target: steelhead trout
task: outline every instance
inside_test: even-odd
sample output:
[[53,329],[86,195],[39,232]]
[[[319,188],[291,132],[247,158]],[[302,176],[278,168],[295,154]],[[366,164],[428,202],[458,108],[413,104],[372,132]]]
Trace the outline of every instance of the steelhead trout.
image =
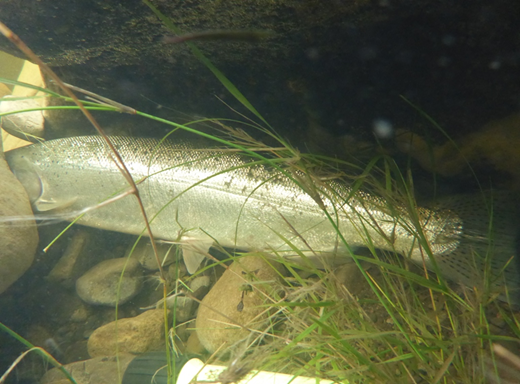
[[[221,149],[199,149],[187,143],[162,142],[152,139],[125,137],[111,137],[138,186],[155,237],[180,244],[188,270],[193,273],[211,246],[217,243],[224,247],[267,252],[286,257],[302,255],[318,260],[349,256],[349,252],[339,233],[350,247],[371,245],[379,249],[396,251],[418,263],[437,270],[450,279],[474,286],[485,268],[485,254],[490,255],[491,277],[499,289],[504,291],[504,285],[519,290],[519,269],[515,257],[518,248],[513,226],[502,218],[493,221],[478,201],[465,199],[453,202],[453,207],[415,208],[415,216],[403,207],[388,204],[387,200],[359,191],[354,192],[341,180],[316,183],[313,188],[315,195],[296,181],[305,179],[305,175],[295,171],[284,172],[254,158]],[[98,204],[125,191],[129,186],[115,164],[106,143],[98,135],[53,140],[6,152],[6,158],[11,168],[26,189],[36,213],[73,213]],[[135,197],[126,196],[111,203],[86,212],[77,222],[88,226],[131,234],[141,234],[144,230],[144,222]],[[494,212],[504,216],[501,207]]]

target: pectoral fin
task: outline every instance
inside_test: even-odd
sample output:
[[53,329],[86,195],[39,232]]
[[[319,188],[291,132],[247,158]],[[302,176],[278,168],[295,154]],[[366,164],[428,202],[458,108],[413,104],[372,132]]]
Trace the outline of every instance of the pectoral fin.
[[59,211],[67,208],[76,202],[77,197],[70,197],[63,199],[56,198],[56,193],[52,195],[50,187],[48,188],[46,181],[38,177],[38,180],[34,179],[37,175],[35,172],[30,181],[26,176],[24,180],[26,189],[31,196],[29,191],[33,191],[32,194],[36,196],[36,191],[38,191],[37,198],[32,200],[34,208],[40,212]]
[[73,199],[66,201],[59,201],[52,199],[46,200],[39,197],[33,205],[38,212],[56,211],[57,210],[64,209],[72,205],[77,199]]
[[183,260],[189,274],[194,274],[197,270],[204,259],[205,255],[193,250],[187,249],[183,247],[182,250],[183,256]]
[[198,269],[208,252],[213,243],[213,240],[195,240],[191,239],[189,240],[183,240],[183,243],[181,245],[183,257],[183,260],[189,274],[194,274]]

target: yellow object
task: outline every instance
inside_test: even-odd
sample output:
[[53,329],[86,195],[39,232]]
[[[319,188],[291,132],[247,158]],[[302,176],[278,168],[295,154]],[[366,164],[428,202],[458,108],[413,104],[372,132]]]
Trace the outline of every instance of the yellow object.
[[424,169],[435,172],[444,176],[454,176],[463,173],[471,165],[475,167],[483,166],[491,166],[496,170],[509,174],[518,181],[519,175],[519,154],[520,138],[519,127],[520,121],[519,115],[515,114],[503,119],[489,122],[476,131],[460,139],[457,148],[453,142],[449,141],[442,145],[431,147],[421,136],[401,129],[396,139],[397,146],[400,150],[416,159]]
[[[42,76],[38,66],[26,60],[25,61],[5,53],[1,53],[2,62],[9,64],[0,69],[2,72],[2,76],[9,77],[18,75],[17,80],[23,82],[44,88],[44,84]],[[2,137],[3,151],[6,151],[31,144],[32,143],[13,136],[1,129]],[[30,88],[19,86],[14,86],[12,93],[13,96],[18,96],[22,97],[27,96],[35,96],[39,92]],[[44,100],[42,97],[42,104]]]

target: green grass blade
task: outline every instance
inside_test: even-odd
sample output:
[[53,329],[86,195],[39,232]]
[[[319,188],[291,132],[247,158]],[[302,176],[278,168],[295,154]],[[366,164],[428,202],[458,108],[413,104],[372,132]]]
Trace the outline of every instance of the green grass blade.
[[18,341],[30,349],[34,349],[37,353],[50,363],[60,370],[67,378],[71,383],[75,384],[77,383],[70,373],[66,370],[64,366],[60,363],[53,357],[49,353],[42,349],[36,349],[35,346],[18,334],[2,323],[0,321],[0,329],[10,335]]

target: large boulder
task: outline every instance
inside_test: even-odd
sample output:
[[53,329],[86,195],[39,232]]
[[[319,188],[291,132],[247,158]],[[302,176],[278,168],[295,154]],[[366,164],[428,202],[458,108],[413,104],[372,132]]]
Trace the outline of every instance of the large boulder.
[[6,162],[0,154],[0,218],[2,218],[0,225],[0,294],[3,292],[21,276],[32,264],[38,243],[38,233],[34,220],[14,221],[9,219],[24,216],[31,216],[32,212],[30,204],[25,190],[18,180],[11,172]]

